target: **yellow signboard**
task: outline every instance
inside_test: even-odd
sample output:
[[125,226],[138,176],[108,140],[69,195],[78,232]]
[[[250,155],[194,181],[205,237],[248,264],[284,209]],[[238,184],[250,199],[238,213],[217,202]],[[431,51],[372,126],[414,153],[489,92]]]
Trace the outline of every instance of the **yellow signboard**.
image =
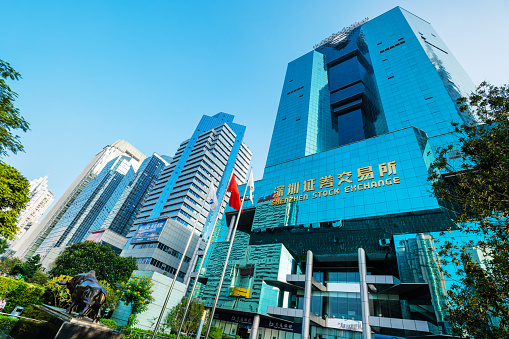
[[236,296],[240,297],[249,298],[250,288],[244,289],[246,288],[236,287],[231,287],[230,290],[230,296]]

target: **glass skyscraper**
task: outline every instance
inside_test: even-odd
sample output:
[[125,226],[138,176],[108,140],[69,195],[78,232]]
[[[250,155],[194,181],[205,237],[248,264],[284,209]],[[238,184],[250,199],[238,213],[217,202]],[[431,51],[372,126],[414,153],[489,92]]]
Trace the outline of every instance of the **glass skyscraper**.
[[107,211],[111,210],[124,190],[132,179],[135,173],[132,163],[136,161],[127,156],[118,156],[117,158],[110,160],[99,174],[87,184],[69,207],[62,217],[51,231],[35,253],[40,255],[43,266],[47,268],[65,248],[65,247],[84,240],[91,226],[97,221],[101,223],[107,215]]
[[[364,320],[362,315],[358,249],[364,248],[367,258],[367,284],[369,291],[369,322],[375,338],[448,334],[445,296],[447,287],[433,237],[452,226],[451,213],[442,202],[431,196],[427,180],[436,147],[455,142],[451,122],[476,123],[468,113],[460,112],[455,99],[468,95],[475,87],[431,24],[399,6],[373,19],[355,23],[317,44],[312,51],[288,64],[263,178],[256,186],[258,201],[254,206],[246,206],[234,244],[214,321],[226,334],[260,338],[361,338]],[[205,274],[206,285],[201,290],[201,296],[208,306],[212,305],[228,243],[219,241],[210,255]],[[312,274],[310,295],[306,294],[305,274]],[[305,311],[308,296],[311,313]]]
[[[120,254],[127,241],[126,237],[134,222],[138,213],[146,198],[147,194],[154,185],[157,177],[165,166],[169,165],[170,158],[166,156],[159,156],[156,152],[153,155],[145,159],[134,176],[121,193],[112,209],[103,209],[100,216],[93,223],[87,231],[86,240],[104,243],[109,244],[117,254]],[[80,238],[75,238],[75,242],[85,240],[85,237],[81,236]]]
[[[217,213],[223,213],[226,202],[216,211],[211,212],[209,203],[205,201],[211,185],[215,185],[219,199],[225,194],[230,177],[234,172],[238,182],[245,182],[252,153],[243,142],[246,127],[234,122],[234,115],[219,113],[212,116],[203,116],[191,137],[181,143],[168,166],[164,167],[152,185],[145,198],[128,235],[128,242],[121,254],[123,256],[132,256],[137,259],[138,269],[135,274],[149,276],[153,278],[155,301],[149,305],[148,310],[139,315],[139,327],[149,329],[153,318],[158,316],[172,280],[177,275],[176,282],[167,311],[179,302],[184,293],[197,259],[197,253],[204,243],[202,237],[210,236],[210,230]],[[115,312],[113,318],[120,323],[125,323],[130,313],[130,306],[121,305]],[[189,249],[185,252],[186,243],[191,235],[192,239]],[[183,264],[178,273],[177,267],[183,257]],[[196,229],[193,233],[193,227],[196,223]]]
[[92,158],[92,159],[69,187],[53,206],[33,232],[33,236],[25,242],[15,254],[19,257],[30,258],[38,249],[78,196],[89,182],[98,176],[108,162],[119,156],[128,156],[132,159],[134,168],[137,169],[146,156],[125,140],[118,140],[113,143],[105,147]]
[[90,229],[95,222],[102,223],[121,195],[135,174],[133,163],[138,167],[136,161],[130,157],[126,156],[118,156],[107,163],[99,174],[86,185],[56,224],[35,253],[40,255],[43,266],[47,268],[63,250],[67,246],[84,240]]

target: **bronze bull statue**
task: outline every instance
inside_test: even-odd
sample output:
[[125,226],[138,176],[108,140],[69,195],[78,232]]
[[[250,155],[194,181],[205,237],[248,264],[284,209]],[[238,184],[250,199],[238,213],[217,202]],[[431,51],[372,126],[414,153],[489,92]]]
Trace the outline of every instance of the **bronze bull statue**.
[[96,317],[89,317],[96,322],[100,320],[100,310],[102,305],[105,301],[107,296],[107,292],[97,281],[94,270],[87,273],[78,274],[71,279],[66,281],[59,281],[58,284],[62,285],[66,285],[71,296],[71,304],[66,310],[67,314],[71,314],[71,310],[76,306],[78,307],[77,311],[81,310],[76,318],[82,318],[87,310],[91,307]]

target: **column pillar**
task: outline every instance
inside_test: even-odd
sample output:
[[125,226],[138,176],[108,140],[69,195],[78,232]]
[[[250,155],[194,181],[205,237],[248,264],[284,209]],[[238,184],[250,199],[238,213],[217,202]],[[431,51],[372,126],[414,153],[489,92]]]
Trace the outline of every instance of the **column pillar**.
[[257,313],[254,317],[253,324],[252,326],[250,339],[257,339],[258,330],[260,321],[260,315],[258,314]]
[[[206,309],[203,313],[199,323],[199,326],[196,334],[196,338],[199,339],[201,338],[201,334],[205,320],[209,311]],[[212,322],[212,319],[211,320]]]
[[366,259],[365,252],[362,248],[358,248],[358,260],[360,283],[361,309],[362,315],[363,339],[371,339],[371,329],[369,323],[369,304],[368,289],[366,281],[366,271],[367,273],[366,264]]
[[236,217],[234,214],[231,219],[230,224],[227,235],[225,240],[226,242],[230,241],[230,238],[235,225],[235,221]]
[[303,310],[302,331],[302,339],[308,339],[310,330],[310,318],[311,298],[312,288],[313,266],[313,254],[309,249],[307,252],[306,270],[305,275],[304,300]]

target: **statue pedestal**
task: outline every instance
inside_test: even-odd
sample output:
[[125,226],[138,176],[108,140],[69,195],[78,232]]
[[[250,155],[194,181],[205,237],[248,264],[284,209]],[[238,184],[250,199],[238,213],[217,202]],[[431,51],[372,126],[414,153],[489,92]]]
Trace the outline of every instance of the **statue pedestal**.
[[[113,331],[112,328],[99,323],[95,323],[90,319],[85,317],[82,319],[77,319],[61,310],[47,305],[40,305],[39,309],[63,321],[63,322],[54,338],[55,339],[89,339],[93,338],[116,339],[124,339],[124,334]],[[77,315],[74,312],[73,315]]]
[[109,339],[124,339],[124,334],[113,331],[110,327],[98,323],[94,323],[90,318],[76,319],[62,310],[46,305],[37,305],[36,308],[41,316],[39,318],[40,322],[36,322],[29,320],[20,319],[18,322],[20,326],[14,328],[10,335],[15,339],[31,339],[35,338],[48,339],[90,339],[94,338]]
[[115,339],[123,339],[125,334],[115,332],[110,328],[102,325],[92,324],[79,321],[64,322],[61,326],[59,330],[54,339],[90,339],[94,338]]

